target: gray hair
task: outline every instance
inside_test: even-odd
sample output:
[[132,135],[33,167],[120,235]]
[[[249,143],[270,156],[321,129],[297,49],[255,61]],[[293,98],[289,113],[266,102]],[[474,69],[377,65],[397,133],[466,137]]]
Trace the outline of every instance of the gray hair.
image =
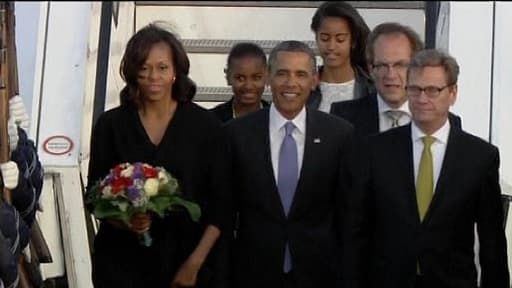
[[304,42],[293,40],[284,41],[275,46],[270,53],[269,57],[268,66],[268,70],[272,72],[272,67],[274,67],[276,63],[278,52],[301,52],[306,54],[309,56],[312,66],[312,70],[313,74],[316,74],[316,59],[314,51],[306,44]]
[[444,69],[448,84],[448,85],[452,85],[457,83],[459,72],[459,66],[455,58],[444,52],[439,50],[433,49],[427,49],[416,53],[408,67],[407,78],[408,80],[412,69],[421,69],[425,67],[441,67]]

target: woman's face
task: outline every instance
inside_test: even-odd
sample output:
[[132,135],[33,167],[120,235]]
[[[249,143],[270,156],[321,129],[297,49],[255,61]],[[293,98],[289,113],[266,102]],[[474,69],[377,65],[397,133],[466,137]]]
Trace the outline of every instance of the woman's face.
[[175,80],[175,72],[171,49],[165,42],[160,42],[153,45],[149,52],[148,56],[145,62],[141,67],[138,74],[138,82],[142,95],[143,101],[158,101],[171,97],[172,86]]
[[316,40],[319,51],[324,63],[324,66],[331,68],[338,68],[347,65],[351,65],[350,56],[352,37],[349,25],[345,19],[338,17],[326,17],[321,20],[320,26],[316,35]]
[[245,105],[252,105],[260,102],[266,83],[266,67],[261,58],[249,56],[250,57],[235,58],[226,72],[227,83],[232,87],[233,94],[237,103]]

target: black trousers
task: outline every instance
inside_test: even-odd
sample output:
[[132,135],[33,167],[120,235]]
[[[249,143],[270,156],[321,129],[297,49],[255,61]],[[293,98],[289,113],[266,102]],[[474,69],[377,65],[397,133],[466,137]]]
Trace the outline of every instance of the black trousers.
[[298,287],[297,282],[294,276],[293,270],[287,273],[283,273],[283,278],[282,276],[283,282],[283,288],[296,288]]
[[425,282],[424,277],[421,275],[416,275],[415,285],[414,288],[427,288],[427,286]]

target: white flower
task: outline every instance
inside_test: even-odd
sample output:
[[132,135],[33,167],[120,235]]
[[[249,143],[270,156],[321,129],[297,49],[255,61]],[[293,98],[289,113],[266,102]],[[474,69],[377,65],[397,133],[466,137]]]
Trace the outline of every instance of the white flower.
[[101,197],[105,199],[112,198],[114,198],[114,196],[111,192],[111,187],[108,185],[104,187],[102,191],[102,195]]
[[133,173],[134,167],[130,165],[131,166],[129,166],[120,172],[120,174],[122,177],[131,178]]
[[158,181],[159,179],[160,183],[165,184],[169,181],[169,177],[168,177],[167,173],[166,173],[163,171],[159,171],[158,176]]
[[159,183],[157,179],[153,178],[146,180],[144,187],[145,194],[147,197],[151,197],[157,195],[159,186]]

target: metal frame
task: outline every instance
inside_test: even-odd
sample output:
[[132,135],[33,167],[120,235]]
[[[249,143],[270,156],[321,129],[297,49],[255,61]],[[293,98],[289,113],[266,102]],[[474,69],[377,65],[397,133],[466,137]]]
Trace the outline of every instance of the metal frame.
[[[182,42],[188,54],[189,53],[194,53],[217,54],[228,54],[230,50],[236,43],[243,42],[249,42],[258,44],[265,52],[265,53],[269,54],[272,48],[283,41],[280,40],[244,40],[236,39],[238,40],[214,39],[182,39]],[[304,41],[307,45],[317,53],[317,47],[315,41]]]
[[[200,6],[223,7],[278,7],[301,8],[315,8],[325,1],[135,1],[135,6]],[[425,9],[425,1],[346,1],[355,8],[366,9]]]

